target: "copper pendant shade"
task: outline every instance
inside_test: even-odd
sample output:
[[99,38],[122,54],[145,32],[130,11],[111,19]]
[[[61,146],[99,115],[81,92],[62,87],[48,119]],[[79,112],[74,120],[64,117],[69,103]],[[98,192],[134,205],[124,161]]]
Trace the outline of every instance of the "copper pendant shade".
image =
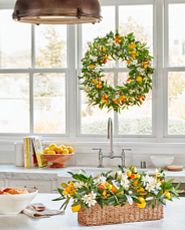
[[21,22],[37,24],[69,24],[90,23],[95,23],[101,21],[100,9],[100,5],[99,0],[17,0],[14,9],[13,15],[13,19]]

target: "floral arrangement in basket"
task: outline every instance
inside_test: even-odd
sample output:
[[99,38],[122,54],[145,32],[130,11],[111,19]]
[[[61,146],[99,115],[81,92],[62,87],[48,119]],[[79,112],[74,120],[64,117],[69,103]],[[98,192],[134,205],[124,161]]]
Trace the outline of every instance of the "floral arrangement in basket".
[[[115,171],[111,171],[99,174],[95,176],[87,175],[85,171],[81,171],[78,173],[73,173],[69,172],[73,179],[67,183],[62,183],[60,188],[57,189],[61,196],[54,201],[64,200],[64,201],[61,207],[65,210],[69,203],[72,201],[71,208],[73,212],[80,212],[84,210],[91,209],[96,206],[98,206],[102,208],[106,206],[118,206],[120,207],[128,205],[137,207],[137,209],[145,209],[148,207],[155,209],[156,205],[165,205],[167,200],[171,201],[175,198],[179,198],[178,189],[179,186],[175,187],[172,184],[172,180],[165,181],[165,173],[161,170],[156,170],[156,174],[150,175],[145,172],[138,173],[136,167],[123,168],[119,166],[119,168]],[[92,219],[92,211],[90,214]]]

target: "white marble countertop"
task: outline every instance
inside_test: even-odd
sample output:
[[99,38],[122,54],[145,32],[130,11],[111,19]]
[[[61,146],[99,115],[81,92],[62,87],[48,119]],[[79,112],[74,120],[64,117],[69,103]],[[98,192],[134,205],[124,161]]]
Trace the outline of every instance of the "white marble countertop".
[[[36,168],[26,169],[21,167],[17,167],[13,165],[0,165],[0,179],[6,179],[13,178],[22,179],[51,180],[56,180],[69,177],[71,176],[67,173],[70,171],[76,172],[81,169],[83,169],[90,173],[92,173],[91,172],[95,174],[101,171],[111,170],[109,169],[111,168],[104,168],[100,169],[95,167],[88,167],[81,166],[75,167],[71,167],[56,169],[45,168],[39,169],[41,168]],[[174,182],[178,182],[185,183],[185,170],[184,170],[180,172],[173,172],[165,171],[166,177],[169,178],[174,178]],[[145,169],[150,173],[151,173],[155,171],[155,169]]]
[[[92,227],[88,227],[80,226],[77,221],[77,215],[72,213],[71,212],[69,207],[64,215],[61,215],[48,218],[38,219],[32,219],[22,214],[14,216],[0,216],[0,230],[53,230],[57,229],[66,230],[90,229],[99,230],[99,229],[104,230],[176,230],[174,229],[181,230],[185,230],[185,198],[181,198],[180,200],[176,200],[173,202],[169,202],[165,208],[165,215],[164,219],[155,221],[121,224]],[[41,202],[51,209],[58,209],[60,206],[60,202],[53,202],[52,199],[59,196],[56,194],[39,194],[34,200],[33,202]]]

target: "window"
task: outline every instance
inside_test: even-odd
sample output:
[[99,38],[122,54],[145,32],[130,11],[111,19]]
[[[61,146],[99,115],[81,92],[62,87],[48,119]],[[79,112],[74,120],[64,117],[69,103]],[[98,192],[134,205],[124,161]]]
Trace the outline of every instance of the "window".
[[[82,53],[84,53],[88,46],[88,42],[92,41],[93,38],[104,35],[110,31],[115,31],[115,29],[119,29],[120,33],[125,34],[132,32],[134,32],[136,38],[148,44],[150,48],[151,52],[153,52],[153,5],[151,4],[124,5],[120,3],[120,5],[114,6],[106,6],[102,7],[102,11],[103,21],[99,25],[95,27],[92,25],[82,25]],[[106,134],[106,128],[107,118],[110,117],[114,118],[115,126],[115,136],[124,135],[152,135],[152,91],[148,96],[144,104],[140,107],[135,106],[129,110],[125,110],[119,114],[113,114],[113,112],[109,112],[105,109],[101,111],[98,107],[89,106],[84,93],[82,91],[81,96],[81,134]],[[110,80],[110,84],[123,84],[128,77],[127,73],[128,71],[125,67],[124,63],[109,61],[104,67],[106,72],[106,78]]]
[[0,33],[0,65],[1,69],[0,80],[0,86],[1,90],[0,95],[0,104],[1,108],[0,121],[0,127],[1,133],[27,133],[50,134],[66,134],[66,77],[68,63],[67,62],[67,26],[32,26],[28,24],[24,24],[15,22],[11,19],[12,10],[0,10],[1,23],[0,24],[1,28]]
[[[0,102],[1,109],[0,118],[0,136],[16,136],[28,134],[39,134],[53,138],[64,136],[78,140],[82,137],[92,138],[93,141],[105,136],[107,132],[107,123],[108,117],[112,117],[114,124],[114,136],[120,140],[124,139],[131,140],[164,141],[166,137],[169,142],[173,138],[184,138],[185,132],[185,36],[183,23],[185,19],[185,0],[101,0],[103,21],[95,25],[87,24],[73,26],[75,25],[44,25],[36,26],[14,22],[12,18],[13,0],[2,0],[0,4]],[[154,58],[153,63],[155,70],[153,77],[153,88],[141,107],[133,107],[120,113],[109,112],[105,109],[101,110],[97,107],[89,106],[86,94],[80,90],[79,82],[77,77],[80,73],[81,67],[80,61],[88,47],[88,43],[98,36],[103,36],[111,30],[125,34],[133,32],[138,39],[146,42]],[[104,66],[105,77],[111,85],[122,84],[128,78],[128,70],[124,64],[119,61],[110,61]]]
[[183,3],[168,3],[168,33],[166,39],[168,43],[168,49],[167,51],[168,55],[166,67],[168,76],[168,135],[185,135],[185,67],[184,48],[185,32],[183,28],[183,22],[185,19],[184,10],[185,12],[185,2]]

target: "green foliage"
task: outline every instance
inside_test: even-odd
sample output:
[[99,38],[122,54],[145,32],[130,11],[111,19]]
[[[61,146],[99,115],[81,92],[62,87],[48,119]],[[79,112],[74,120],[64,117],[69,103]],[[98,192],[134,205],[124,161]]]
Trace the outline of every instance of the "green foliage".
[[165,175],[163,171],[158,169],[154,175],[149,175],[144,172],[138,173],[136,167],[132,167],[126,168],[120,166],[116,171],[111,171],[102,173],[96,176],[88,175],[84,172],[80,171],[79,173],[70,173],[73,179],[67,183],[62,183],[58,191],[61,196],[53,201],[58,201],[63,200],[62,208],[65,209],[68,205],[72,199],[72,207],[74,208],[78,207],[78,212],[82,206],[82,208],[89,208],[97,204],[102,207],[105,205],[111,205],[115,206],[120,205],[122,206],[128,203],[131,205],[136,202],[139,208],[145,208],[145,205],[155,207],[156,203],[161,204],[165,204],[167,200],[172,200],[179,197],[178,190],[178,186],[174,187],[172,184],[172,180],[165,180]]
[[[81,81],[81,89],[85,91],[89,100],[89,105],[98,105],[100,109],[105,107],[109,109],[109,110],[113,109],[114,111],[119,112],[123,109],[127,108],[130,106],[136,105],[140,106],[145,99],[146,95],[152,87],[152,81],[151,76],[154,70],[151,66],[152,56],[150,56],[149,51],[145,43],[140,42],[136,40],[134,34],[132,33],[123,36],[118,33],[114,34],[115,33],[111,32],[104,37],[99,37],[95,38],[93,42],[89,46],[89,50],[85,54],[85,56],[82,60],[82,75],[78,77]],[[127,80],[127,82],[122,85],[113,87],[107,84],[107,80],[104,80],[105,74],[102,66],[110,60],[119,60],[127,63],[127,67],[129,70],[129,77]]]

